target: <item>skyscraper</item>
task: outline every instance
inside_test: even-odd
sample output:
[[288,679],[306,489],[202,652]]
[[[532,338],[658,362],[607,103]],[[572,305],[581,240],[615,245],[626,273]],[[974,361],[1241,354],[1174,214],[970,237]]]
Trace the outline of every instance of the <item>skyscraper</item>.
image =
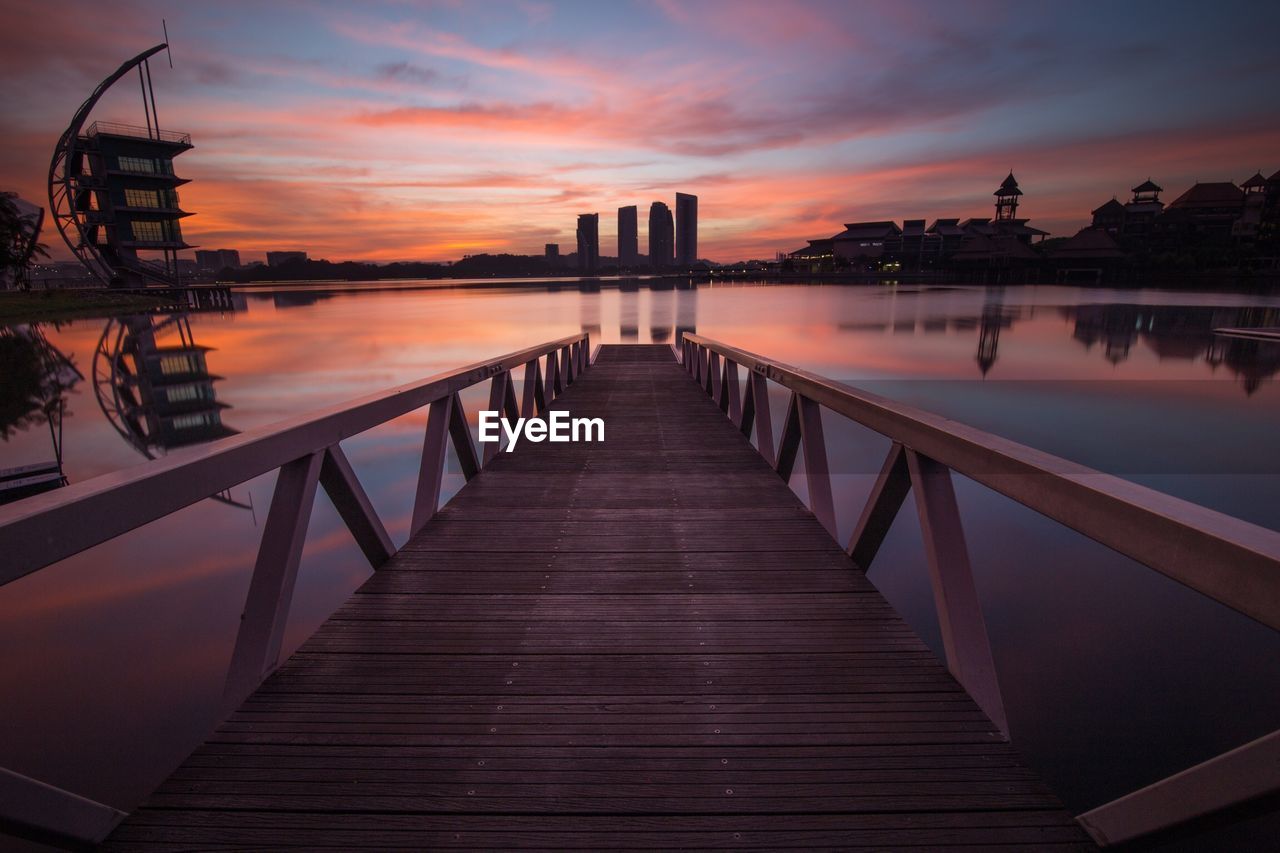
[[595,273],[598,267],[599,253],[599,215],[595,213],[579,215],[577,227],[577,241],[578,267],[581,272],[588,274]]
[[671,266],[673,259],[674,237],[674,224],[671,211],[665,203],[656,201],[651,204],[649,215],[649,256],[651,265],[656,269]]
[[638,213],[635,205],[618,208],[617,249],[619,267],[633,267],[638,261]]
[[698,198],[694,194],[676,193],[676,221],[675,250],[677,267],[688,268],[697,261],[697,218]]

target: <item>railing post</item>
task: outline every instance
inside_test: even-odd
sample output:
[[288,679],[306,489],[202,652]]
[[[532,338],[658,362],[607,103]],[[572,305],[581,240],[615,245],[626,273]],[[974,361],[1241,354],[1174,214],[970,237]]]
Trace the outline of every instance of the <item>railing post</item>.
[[450,409],[449,430],[464,478],[469,481],[480,472],[480,464],[459,393],[455,392],[452,396],[452,403]]
[[[502,413],[507,394],[509,379],[509,371],[503,371],[494,375],[491,380],[488,410]],[[482,456],[482,465],[487,466],[492,460],[499,450],[500,441],[485,443]]]
[[709,351],[708,362],[708,369],[706,374],[705,389],[717,404],[719,403],[719,395],[717,385],[720,379],[720,357],[718,353],[714,351]]
[[378,568],[394,554],[396,549],[340,445],[336,444],[326,450],[320,473],[320,482],[360,548],[374,569]]
[[224,709],[231,711],[268,676],[277,665],[324,454],[318,451],[286,464],[280,469],[249,588],[224,691]]
[[906,451],[900,442],[893,442],[879,474],[849,541],[847,552],[860,570],[867,572],[872,562],[910,490],[911,479],[906,460]]
[[721,407],[727,407],[727,413],[730,419],[735,425],[740,427],[742,422],[742,409],[741,392],[739,387],[737,366],[736,362],[726,358],[724,367],[725,377],[722,384],[727,386],[726,404]]
[[799,395],[799,415],[804,456],[806,481],[811,510],[834,539],[837,535],[832,491],[819,403]]
[[438,510],[452,415],[453,396],[447,396],[434,401],[430,404],[410,529],[410,536],[415,536]]
[[117,809],[13,772],[0,767],[0,833],[58,846],[79,848],[99,845],[126,815]]
[[1007,721],[985,624],[974,582],[949,469],[937,461],[908,449],[906,454],[912,489],[915,494],[935,602],[948,668],[1003,734],[1008,732]]
[[545,372],[545,394],[547,403],[551,402],[563,391],[560,380],[560,374],[557,359],[557,352],[553,350],[547,354]]
[[1077,816],[1080,824],[1100,846],[1125,844],[1196,821],[1203,821],[1230,811],[1235,819],[1247,819],[1255,811],[1264,811],[1280,790],[1280,730],[1269,734]]
[[774,468],[784,481],[789,481],[800,446],[801,434],[798,394],[793,391],[790,396],[788,407],[779,441]]
[[521,416],[528,418],[545,410],[545,402],[539,362],[536,358],[526,363],[523,386]]
[[560,368],[558,392],[563,392],[572,382],[573,378],[571,370],[571,360],[569,356],[569,346],[561,349],[559,364]]
[[766,377],[752,370],[748,376],[753,403],[755,430],[759,451],[768,465],[776,467],[776,458],[768,386]]

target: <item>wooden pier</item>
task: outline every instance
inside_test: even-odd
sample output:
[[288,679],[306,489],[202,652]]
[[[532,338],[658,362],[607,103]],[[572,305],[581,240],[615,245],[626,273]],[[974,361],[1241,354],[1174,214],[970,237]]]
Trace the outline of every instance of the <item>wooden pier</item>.
[[[78,848],[105,842],[108,849],[344,848],[624,849],[755,848],[1091,849],[1185,834],[1268,810],[1280,794],[1280,730],[1072,818],[1007,741],[1004,707],[950,477],[955,471],[1273,629],[1280,629],[1280,534],[697,334],[684,332],[677,351],[665,346],[604,346],[592,360],[586,334],[551,341],[0,507],[0,586],[265,473],[279,471],[227,677],[225,722],[132,815],[0,767],[0,832]],[[281,646],[315,494],[322,487],[376,573],[298,651],[282,661]],[[423,407],[428,409],[409,540],[397,551],[342,449],[341,441]],[[914,498],[945,653],[936,658],[869,582],[865,574],[908,495]],[[889,452],[846,546],[835,539],[837,515],[822,428],[824,414],[847,418],[892,440]],[[476,450],[459,391],[487,384],[490,409],[524,417],[560,408],[607,423],[604,443],[521,443],[513,453]],[[441,480],[450,443],[468,484],[441,508]],[[776,442],[769,387],[790,392]],[[807,507],[787,485],[797,469],[806,476]]]
[[553,405],[607,422],[605,443],[527,444],[499,455],[271,676],[159,790],[112,834],[110,846],[356,846],[584,849],[719,847],[1088,846],[1085,833],[1019,759],[1000,733],[747,441],[679,367],[669,346],[605,346],[591,369]]

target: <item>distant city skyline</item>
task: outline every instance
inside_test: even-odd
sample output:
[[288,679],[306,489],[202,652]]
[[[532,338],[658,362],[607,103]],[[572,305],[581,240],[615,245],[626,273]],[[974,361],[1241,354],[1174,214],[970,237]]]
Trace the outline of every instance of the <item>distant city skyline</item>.
[[651,266],[660,267],[671,266],[674,261],[674,222],[671,210],[664,202],[655,201],[650,204],[648,226],[648,258]]
[[[1280,114],[1265,108],[1280,77],[1280,65],[1266,37],[1280,22],[1272,4],[1217,3],[1209,27],[1201,7],[1149,2],[1036,8],[995,1],[980,14],[951,3],[718,2],[586,7],[543,2],[417,7],[396,3],[299,9],[268,4],[163,4],[157,0],[39,5],[0,0],[0,12],[21,24],[0,33],[0,65],[6,76],[0,187],[45,206],[44,178],[57,136],[92,87],[127,58],[162,40],[159,18],[167,17],[176,67],[154,68],[162,126],[191,133],[196,147],[184,157],[185,240],[204,249],[234,245],[247,263],[282,245],[304,247],[312,257],[374,261],[455,259],[478,253],[522,253],[569,238],[565,224],[588,205],[605,212],[684,187],[701,190],[699,255],[719,262],[770,256],[847,223],[914,215],[931,219],[986,205],[991,175],[1015,169],[1029,198],[1017,212],[1059,236],[1089,224],[1088,211],[1139,175],[1158,174],[1166,187],[1245,180],[1280,151]],[[122,86],[121,98],[101,103],[96,119],[133,121],[136,105]],[[55,260],[69,256],[60,241],[48,240]]]

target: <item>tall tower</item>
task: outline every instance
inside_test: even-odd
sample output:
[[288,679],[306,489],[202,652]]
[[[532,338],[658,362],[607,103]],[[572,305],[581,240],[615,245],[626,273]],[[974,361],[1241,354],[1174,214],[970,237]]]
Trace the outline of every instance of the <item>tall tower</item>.
[[[160,129],[148,59],[168,47],[162,43],[132,58],[103,80],[77,111],[55,147],[49,175],[50,206],[56,226],[72,252],[102,284],[139,286],[154,282],[179,285],[178,251],[191,248],[183,239],[179,220],[191,215],[179,206],[177,188],[188,181],[175,175],[172,160],[193,147],[189,134]],[[143,126],[100,121],[85,126],[92,110],[109,87],[136,68],[140,79],[145,122]]]
[[650,264],[656,269],[672,266],[673,261],[674,237],[674,223],[671,211],[665,203],[656,200],[650,205],[648,235]]
[[588,274],[595,273],[598,267],[599,253],[599,232],[598,228],[599,218],[598,213],[579,214],[577,226],[577,239],[578,267],[581,272]]
[[697,260],[698,200],[697,196],[683,193],[676,193],[676,234],[675,245],[677,266],[687,268],[693,265]]
[[619,268],[634,267],[638,259],[638,211],[635,205],[617,208],[617,238],[618,246],[617,251]]
[[999,187],[993,194],[996,198],[996,221],[1011,221],[1015,219],[1018,205],[1018,197],[1023,194],[1019,187],[1012,170]]

